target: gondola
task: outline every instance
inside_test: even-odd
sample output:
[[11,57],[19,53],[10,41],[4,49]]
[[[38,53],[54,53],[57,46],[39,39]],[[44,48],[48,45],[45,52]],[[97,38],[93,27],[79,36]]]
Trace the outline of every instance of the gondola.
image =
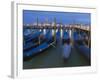
[[63,37],[62,38],[64,44],[69,38],[70,40],[69,34],[66,30],[63,30]]
[[[50,47],[54,42],[53,42],[52,34],[51,34],[51,31],[47,31],[47,33],[44,35],[44,38],[42,39],[42,42],[40,42],[40,44],[37,46],[33,48],[33,47],[31,49],[24,51],[23,56],[25,61],[26,60],[33,57],[34,56],[47,49],[47,48]],[[44,40],[44,41],[43,41]]]
[[79,52],[83,55],[88,59],[90,59],[91,56],[90,51],[91,49],[85,45],[84,44],[83,42],[78,41],[75,45]]
[[90,52],[91,49],[84,44],[84,40],[82,35],[84,34],[81,34],[81,39],[78,35],[78,33],[74,33],[74,39],[75,37],[74,41],[74,45],[82,55],[83,55],[88,59],[90,60],[91,55]]
[[38,39],[38,36],[43,32],[38,31],[36,32],[35,32],[27,37],[26,39],[24,36],[24,39],[26,43],[36,39],[37,37]]
[[80,37],[78,32],[76,31],[74,32],[73,33],[73,38],[74,42],[81,41],[82,38]]

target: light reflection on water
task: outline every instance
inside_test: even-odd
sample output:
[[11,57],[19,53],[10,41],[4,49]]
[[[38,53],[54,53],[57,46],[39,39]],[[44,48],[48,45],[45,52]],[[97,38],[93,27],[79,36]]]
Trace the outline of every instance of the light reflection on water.
[[46,29],[43,29],[43,33],[45,36],[46,32]]
[[63,30],[61,29],[60,37],[62,38],[63,36]]
[[54,36],[54,29],[52,29],[52,36]]
[[69,30],[69,36],[71,39],[72,35],[72,30]]
[[[24,35],[27,35],[32,33],[33,34],[38,31],[38,32],[42,32],[43,35],[46,35],[48,33],[49,30],[52,36],[54,36],[54,35],[56,36],[55,33],[59,32],[60,35],[60,38],[63,38],[63,32],[64,32],[64,29],[60,29],[58,30],[58,29],[55,30],[55,29],[27,29],[24,31]],[[72,31],[71,30],[67,30],[67,29],[65,31],[69,33],[69,36],[71,38],[72,35]],[[60,30],[60,31],[59,30]],[[34,32],[34,33],[33,33]]]

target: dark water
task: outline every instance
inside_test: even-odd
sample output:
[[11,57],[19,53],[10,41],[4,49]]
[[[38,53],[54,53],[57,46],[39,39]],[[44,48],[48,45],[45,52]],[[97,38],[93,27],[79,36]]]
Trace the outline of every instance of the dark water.
[[88,59],[86,59],[86,57],[81,54],[74,46],[73,44],[72,49],[69,59],[65,62],[64,61],[62,55],[63,55],[63,51],[61,50],[63,50],[63,46],[61,36],[58,40],[57,44],[53,45],[56,47],[51,46],[47,49],[39,54],[35,56],[31,59],[23,62],[23,68],[26,69],[42,68],[48,68],[63,67],[69,67],[84,66],[90,66],[90,63]]

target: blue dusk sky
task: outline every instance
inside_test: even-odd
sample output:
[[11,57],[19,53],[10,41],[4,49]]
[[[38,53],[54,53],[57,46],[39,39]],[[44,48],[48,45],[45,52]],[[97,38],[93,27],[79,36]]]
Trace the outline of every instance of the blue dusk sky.
[[53,22],[54,20],[54,18],[56,18],[56,22],[58,23],[67,24],[81,24],[79,23],[83,24],[87,24],[90,25],[91,21],[91,14],[89,13],[83,13],[69,12],[61,12],[47,11],[41,11],[27,10],[23,10],[23,24],[32,24],[37,21],[37,17],[38,17],[38,21],[41,23],[42,22],[46,22],[46,18],[48,21],[49,22]]

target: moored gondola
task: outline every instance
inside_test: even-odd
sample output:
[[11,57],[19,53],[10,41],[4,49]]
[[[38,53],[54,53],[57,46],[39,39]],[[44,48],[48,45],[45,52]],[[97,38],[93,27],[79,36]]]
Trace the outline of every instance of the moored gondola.
[[85,40],[84,36],[88,36],[83,32],[81,32],[80,36],[76,31],[74,34],[74,45],[82,55],[84,55],[89,61],[91,57],[91,50],[90,52],[91,48],[90,47],[89,48],[85,42],[88,40]]
[[[38,42],[39,43],[38,46],[36,46],[34,47],[34,43],[33,44],[31,44],[32,42],[29,42],[30,44],[29,45],[28,44],[26,48],[27,48],[27,50],[24,50],[24,53],[23,56],[24,56],[24,60],[31,59],[35,55],[39,54],[41,52],[47,49],[47,48],[50,47],[52,44],[54,44],[54,40],[53,40],[53,37],[51,32],[51,30],[46,30],[46,34],[41,33],[42,36],[39,36],[40,38]],[[35,43],[36,43],[36,42]],[[31,48],[30,48],[31,47]]]
[[67,40],[69,40],[70,39],[68,31],[64,30],[63,31],[63,37],[62,38],[64,44]]

